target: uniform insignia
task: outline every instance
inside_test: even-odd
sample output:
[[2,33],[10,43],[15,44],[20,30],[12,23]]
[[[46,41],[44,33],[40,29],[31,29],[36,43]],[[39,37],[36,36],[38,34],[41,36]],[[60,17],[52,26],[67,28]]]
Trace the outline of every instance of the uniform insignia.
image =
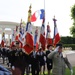
[[22,55],[22,52],[20,52],[20,55]]
[[56,56],[59,57],[59,55]]
[[12,54],[11,55],[12,57]]
[[57,54],[57,57],[59,57],[59,54]]
[[16,54],[15,52],[15,56],[18,56],[17,52]]

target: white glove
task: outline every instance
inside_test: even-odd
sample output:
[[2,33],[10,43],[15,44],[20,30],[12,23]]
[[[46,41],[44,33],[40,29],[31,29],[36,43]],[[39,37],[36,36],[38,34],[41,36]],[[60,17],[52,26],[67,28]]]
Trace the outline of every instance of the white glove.
[[12,69],[15,70],[15,68],[16,67],[12,66]]
[[57,46],[54,51],[57,52],[58,52],[58,50],[59,46]]
[[71,75],[73,75],[73,70],[71,68],[70,72],[71,70]]

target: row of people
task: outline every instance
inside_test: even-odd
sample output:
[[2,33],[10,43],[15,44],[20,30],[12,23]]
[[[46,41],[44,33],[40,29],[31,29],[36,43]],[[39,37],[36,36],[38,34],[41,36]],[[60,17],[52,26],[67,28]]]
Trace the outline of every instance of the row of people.
[[[46,52],[46,55],[45,52],[44,53],[41,47],[37,52],[36,50],[36,46],[34,46],[34,49],[29,55],[27,54],[26,53],[24,50],[19,48],[19,42],[16,42],[16,45],[13,45],[11,49],[8,49],[4,47],[3,49],[1,46],[0,50],[1,54],[5,56],[6,57],[8,57],[9,63],[11,67],[12,74],[15,75],[24,75],[25,70],[26,70],[26,74],[28,75],[29,73],[29,64],[31,64],[31,69],[32,75],[39,75],[39,71],[40,73],[41,75],[42,66],[43,68],[43,72],[44,74],[45,66],[45,62],[46,62],[44,58],[46,58],[49,53],[50,52]],[[52,67],[49,68],[49,66],[46,67],[48,67],[48,70],[51,69]],[[47,63],[49,65],[48,60]],[[48,47],[48,49],[50,45],[51,46],[50,44]]]
[[41,71],[43,66],[43,73],[44,75],[45,67],[45,63],[47,63],[47,65],[48,75],[50,75],[50,72],[52,68],[53,75],[64,75],[65,69],[65,62],[67,64],[71,71],[72,73],[72,70],[73,72],[72,67],[67,58],[64,58],[62,54],[62,46],[60,44],[56,45],[60,48],[56,48],[53,52],[52,49],[52,45],[49,45],[47,46],[48,50],[44,52],[41,47],[37,52],[36,50],[36,46],[34,46],[34,49],[29,55],[27,54],[26,53],[24,50],[19,48],[19,42],[16,42],[16,47],[14,44],[11,50],[9,49],[4,48],[0,48],[0,50],[1,54],[6,55],[4,56],[8,57],[9,62],[11,65],[10,64],[11,67],[12,75],[24,75],[25,69],[26,71],[26,75],[29,75],[29,64],[31,64],[31,71],[32,75],[39,75],[40,74],[41,75],[42,72]]

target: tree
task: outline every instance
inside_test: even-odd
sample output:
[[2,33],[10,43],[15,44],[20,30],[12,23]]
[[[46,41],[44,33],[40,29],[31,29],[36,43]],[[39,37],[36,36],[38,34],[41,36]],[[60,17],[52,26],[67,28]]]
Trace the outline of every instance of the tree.
[[73,21],[73,24],[71,28],[70,27],[70,32],[73,36],[74,38],[75,36],[75,3],[71,8],[71,17]]

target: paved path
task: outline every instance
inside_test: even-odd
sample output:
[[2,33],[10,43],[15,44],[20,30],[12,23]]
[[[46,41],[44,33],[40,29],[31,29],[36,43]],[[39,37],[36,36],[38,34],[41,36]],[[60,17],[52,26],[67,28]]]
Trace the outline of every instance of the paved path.
[[64,51],[63,54],[66,54],[68,58],[68,59],[72,66],[75,66],[75,51]]

